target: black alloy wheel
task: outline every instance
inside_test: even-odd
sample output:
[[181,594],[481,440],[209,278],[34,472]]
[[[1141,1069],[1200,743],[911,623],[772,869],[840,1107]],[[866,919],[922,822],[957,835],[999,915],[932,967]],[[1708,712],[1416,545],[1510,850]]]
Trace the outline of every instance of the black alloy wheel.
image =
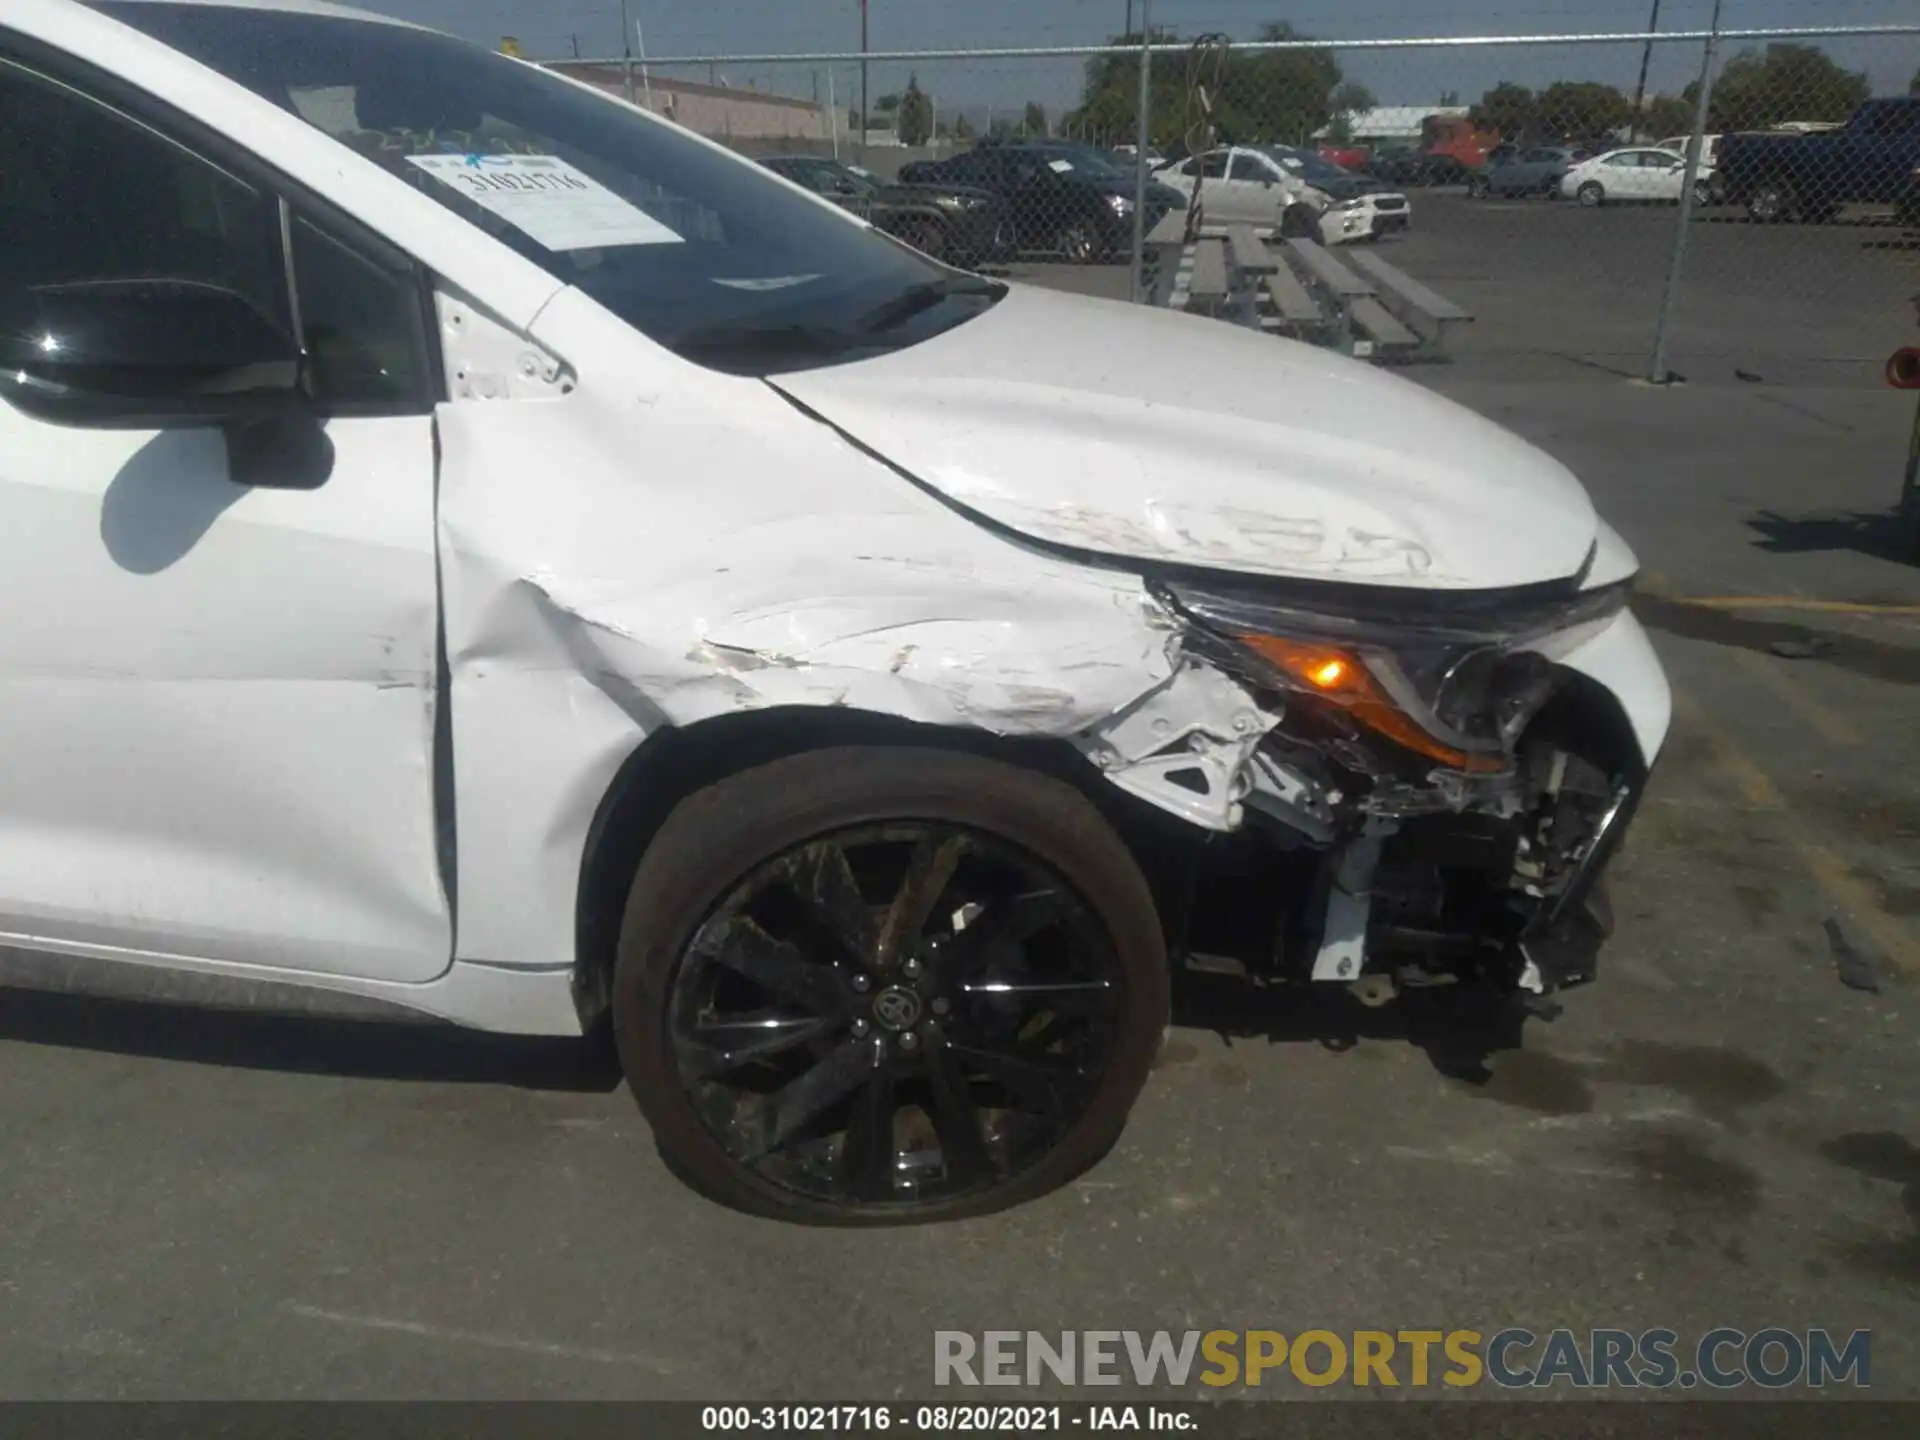
[[1165,953],[1148,891],[1124,845],[1084,797],[1061,782],[968,754],[884,749],[800,755],[724,781],[681,804],[650,848],[634,884],[616,973],[614,1022],[627,1075],[664,1151],[700,1189],[741,1209],[814,1223],[873,1224],[983,1214],[1055,1188],[1099,1157],[1117,1135],[1159,1043],[1167,1009]]
[[929,257],[938,260],[946,259],[948,248],[948,232],[946,226],[936,219],[928,217],[912,221],[901,236],[906,242]]
[[1793,199],[1791,192],[1784,186],[1773,182],[1767,182],[1758,187],[1749,195],[1746,208],[1751,220],[1758,223],[1771,224],[1785,220],[1792,211]]
[[1099,258],[1101,251],[1099,233],[1093,225],[1084,219],[1075,219],[1063,223],[1056,232],[1054,247],[1067,262],[1079,265],[1092,264]]

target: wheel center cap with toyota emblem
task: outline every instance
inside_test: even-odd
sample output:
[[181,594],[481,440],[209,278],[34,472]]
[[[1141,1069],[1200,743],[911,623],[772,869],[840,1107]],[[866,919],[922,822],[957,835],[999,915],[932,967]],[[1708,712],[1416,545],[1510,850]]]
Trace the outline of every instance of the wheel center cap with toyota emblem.
[[901,1031],[910,1027],[919,1019],[921,1012],[921,1001],[915,993],[902,987],[893,986],[879,991],[872,1003],[873,1013],[879,1024],[892,1031]]

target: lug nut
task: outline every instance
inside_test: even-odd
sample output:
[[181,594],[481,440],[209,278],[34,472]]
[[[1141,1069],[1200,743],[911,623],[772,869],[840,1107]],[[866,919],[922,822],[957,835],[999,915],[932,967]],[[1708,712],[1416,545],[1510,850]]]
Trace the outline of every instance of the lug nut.
[[871,983],[869,977],[864,974],[856,974],[852,980],[852,987],[855,991],[864,993],[869,990]]
[[852,1023],[852,1033],[857,1037],[864,1037],[868,1032],[870,1028],[869,1022],[864,1018],[855,1018]]
[[902,1033],[899,1038],[899,1044],[903,1050],[914,1050],[918,1044],[918,1038],[914,1031],[909,1030]]
[[945,1015],[950,1010],[950,1002],[944,997],[934,998],[931,1004],[932,1012],[937,1015]]

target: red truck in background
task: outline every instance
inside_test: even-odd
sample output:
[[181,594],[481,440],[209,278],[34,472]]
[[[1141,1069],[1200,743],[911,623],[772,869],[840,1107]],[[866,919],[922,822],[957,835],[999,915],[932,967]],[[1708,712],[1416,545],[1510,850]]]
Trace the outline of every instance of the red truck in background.
[[1501,133],[1496,127],[1476,125],[1468,116],[1450,116],[1430,115],[1422,122],[1421,153],[1450,156],[1470,168],[1483,168],[1489,153],[1501,142]]
[[[1424,117],[1420,142],[1412,156],[1423,157],[1438,156],[1449,157],[1468,169],[1482,168],[1490,151],[1501,142],[1501,135],[1497,128],[1476,126],[1466,115],[1434,115]],[[1409,158],[1406,152],[1378,154],[1369,146],[1325,144],[1319,148],[1319,153],[1328,160],[1350,170],[1371,170],[1376,159],[1383,163]]]

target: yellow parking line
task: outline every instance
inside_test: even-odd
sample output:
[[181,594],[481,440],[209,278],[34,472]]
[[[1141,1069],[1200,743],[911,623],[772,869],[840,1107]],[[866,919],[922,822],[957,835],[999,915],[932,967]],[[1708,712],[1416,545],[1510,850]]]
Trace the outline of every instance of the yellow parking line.
[[[1854,748],[1862,743],[1860,735],[1847,719],[1823,705],[1767,658],[1751,650],[1736,648],[1730,652],[1735,662],[1772,693],[1785,706],[1832,745]],[[1823,672],[1817,670],[1806,672],[1817,676]]]
[[[1874,895],[1831,850],[1805,836],[1801,821],[1789,814],[1783,836],[1820,892],[1837,908],[1846,912],[1891,963],[1906,971],[1920,973],[1920,944],[1902,923],[1883,909]],[[1674,689],[1675,707],[1704,732],[1723,770],[1754,809],[1788,811],[1788,805],[1767,773],[1688,694]]]

